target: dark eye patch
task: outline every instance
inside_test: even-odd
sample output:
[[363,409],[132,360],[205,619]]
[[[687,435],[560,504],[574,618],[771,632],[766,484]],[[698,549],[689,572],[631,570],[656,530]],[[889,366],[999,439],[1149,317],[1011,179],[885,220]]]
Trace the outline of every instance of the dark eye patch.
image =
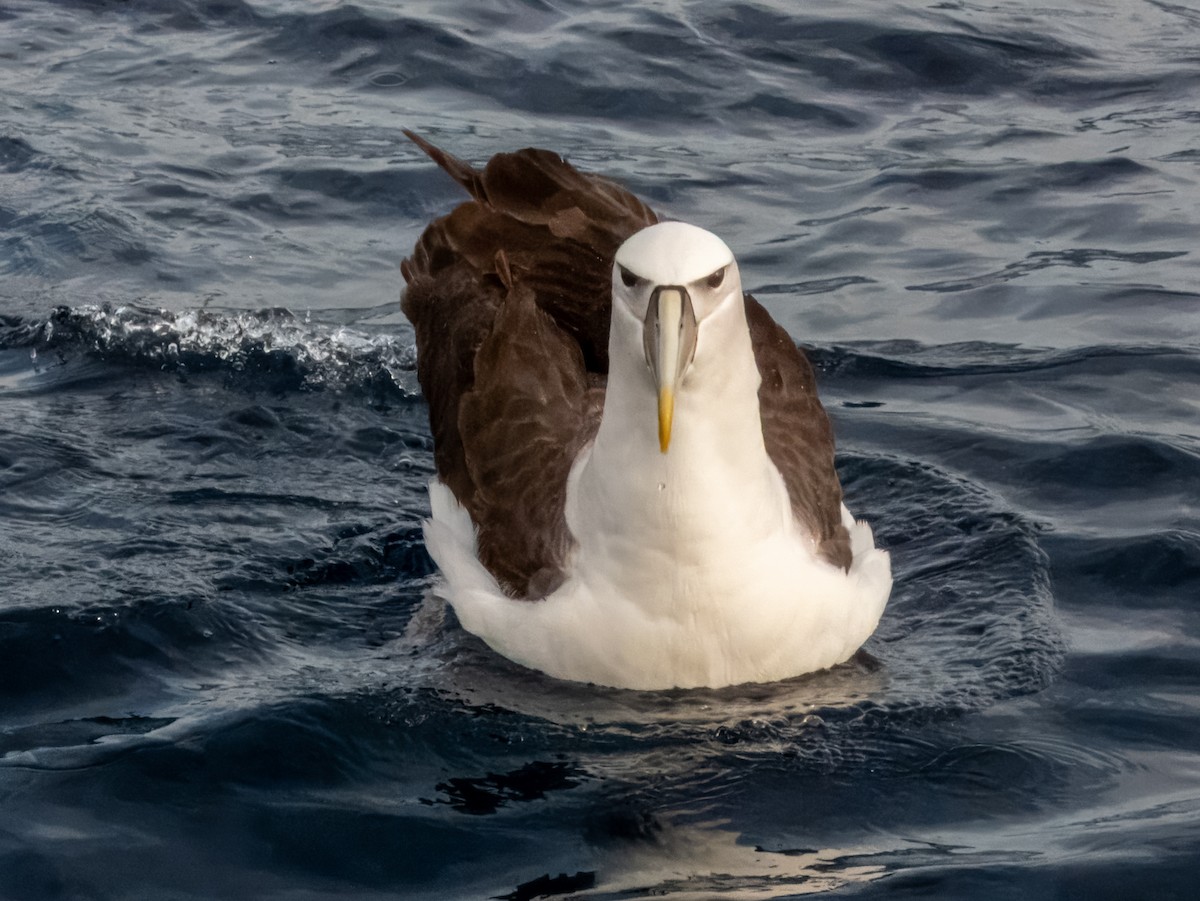
[[634,273],[622,266],[618,265],[619,273],[623,284],[627,287],[634,287],[641,279]]
[[727,267],[722,267],[709,275],[706,279],[706,284],[709,289],[716,289],[723,283],[725,276]]

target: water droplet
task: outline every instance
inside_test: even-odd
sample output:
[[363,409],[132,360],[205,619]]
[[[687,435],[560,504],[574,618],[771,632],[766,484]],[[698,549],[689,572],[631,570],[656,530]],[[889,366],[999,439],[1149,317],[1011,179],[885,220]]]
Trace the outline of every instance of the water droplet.
[[379,87],[397,87],[405,84],[408,80],[408,76],[400,72],[392,71],[384,71],[371,76],[369,80],[372,85]]

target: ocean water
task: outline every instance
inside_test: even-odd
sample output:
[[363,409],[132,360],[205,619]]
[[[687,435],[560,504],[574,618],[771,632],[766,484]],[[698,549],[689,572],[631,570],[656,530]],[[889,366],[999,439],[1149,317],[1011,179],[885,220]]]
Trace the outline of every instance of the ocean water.
[[[1067,4],[927,2],[411,2],[304,0],[7,0],[0,9],[0,813],[0,899],[783,898],[825,893],[858,898],[1191,899],[1200,860],[1200,5],[1139,0]],[[836,430],[848,501],[894,555],[895,594],[866,654],[826,674],[719,691],[623,692],[557,682],[496,658],[427,594],[435,576],[420,536],[433,450],[399,301],[399,264],[426,223],[460,200],[458,189],[401,137],[404,126],[480,163],[495,151],[542,145],[623,182],[662,212],[718,231],[738,253],[745,282],[812,355]]]

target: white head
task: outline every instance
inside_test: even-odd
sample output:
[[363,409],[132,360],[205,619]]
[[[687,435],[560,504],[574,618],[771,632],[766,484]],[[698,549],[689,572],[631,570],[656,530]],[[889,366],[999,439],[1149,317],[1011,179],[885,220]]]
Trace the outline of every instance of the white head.
[[740,274],[730,249],[719,237],[705,230],[683,222],[663,222],[643,229],[626,240],[617,251],[613,268],[614,318],[622,308],[643,323],[643,343],[647,365],[657,391],[660,450],[666,454],[670,441],[676,388],[691,365],[696,352],[698,333],[705,321],[731,303],[742,304]]

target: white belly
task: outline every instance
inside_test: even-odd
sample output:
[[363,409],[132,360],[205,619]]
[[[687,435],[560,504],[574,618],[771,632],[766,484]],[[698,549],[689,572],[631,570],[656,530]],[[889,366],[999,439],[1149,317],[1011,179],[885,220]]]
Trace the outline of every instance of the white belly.
[[444,484],[431,484],[432,518],[426,525],[427,546],[446,579],[443,591],[463,626],[509,659],[560,678],[635,689],[711,686],[773,681],[833,666],[851,656],[876,628],[891,587],[888,554],[874,548],[869,527],[846,518],[853,531],[854,561],[849,574],[817,558],[794,530],[779,532],[765,540],[739,541],[736,532],[726,534],[728,540],[707,545],[703,556],[673,565],[652,546],[622,562],[608,555],[622,550],[618,542],[602,550],[583,548],[565,583],[542,602],[509,599],[475,556],[473,525]]

